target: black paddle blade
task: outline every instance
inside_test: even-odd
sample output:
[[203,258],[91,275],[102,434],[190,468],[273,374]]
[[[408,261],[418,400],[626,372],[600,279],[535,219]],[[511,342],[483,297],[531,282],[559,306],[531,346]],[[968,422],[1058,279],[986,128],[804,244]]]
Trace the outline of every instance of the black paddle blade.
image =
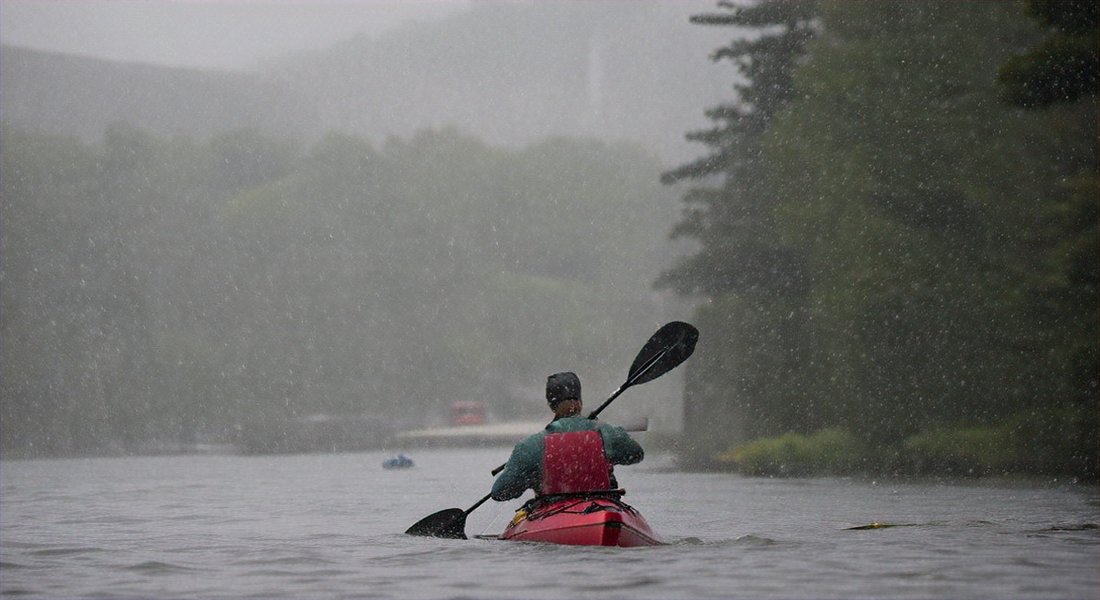
[[405,533],[409,535],[435,537],[453,539],[468,539],[464,532],[467,518],[467,512],[457,508],[440,511],[428,516],[411,526]]
[[660,377],[685,361],[693,353],[699,334],[697,328],[685,322],[674,321],[663,326],[647,341],[631,366],[627,380],[627,385],[638,385]]

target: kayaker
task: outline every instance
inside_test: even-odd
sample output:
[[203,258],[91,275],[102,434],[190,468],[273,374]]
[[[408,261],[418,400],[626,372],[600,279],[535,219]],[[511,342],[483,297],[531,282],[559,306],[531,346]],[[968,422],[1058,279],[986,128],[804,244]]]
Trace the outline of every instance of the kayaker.
[[546,400],[555,417],[543,431],[529,436],[516,445],[503,471],[494,482],[491,494],[492,500],[503,501],[519,498],[528,488],[540,495],[612,489],[617,487],[611,465],[627,465],[639,463],[644,457],[644,449],[624,429],[589,419],[582,415],[581,385],[578,376],[570,371],[549,375],[546,385]]

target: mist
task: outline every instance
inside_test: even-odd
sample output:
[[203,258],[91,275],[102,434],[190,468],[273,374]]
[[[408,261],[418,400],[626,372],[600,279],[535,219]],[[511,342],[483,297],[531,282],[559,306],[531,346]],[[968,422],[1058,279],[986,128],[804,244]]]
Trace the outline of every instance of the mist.
[[[171,452],[228,446],[251,451],[378,448],[403,429],[446,424],[455,401],[483,401],[490,421],[545,418],[541,386],[548,373],[572,369],[581,374],[594,404],[617,387],[640,344],[663,322],[682,316],[691,303],[651,288],[651,279],[689,245],[668,240],[667,229],[677,212],[676,193],[656,180],[669,163],[656,132],[639,127],[631,139],[598,139],[596,122],[625,91],[607,85],[617,68],[604,64],[638,28],[660,29],[656,16],[685,27],[688,6],[598,5],[483,4],[380,34],[333,38],[331,48],[302,52],[289,45],[242,70],[206,69],[206,58],[164,58],[129,45],[125,61],[5,45],[2,58],[6,186],[5,219],[5,315],[6,360],[5,449],[8,456]],[[656,431],[679,429],[678,375],[639,391],[616,417],[652,416]],[[561,31],[585,22],[593,31],[573,33],[587,48],[562,56],[562,45],[523,47],[528,26],[550,16]],[[433,56],[441,43],[463,52],[416,71],[417,51]],[[645,114],[608,119],[604,130],[622,130]],[[531,106],[503,115],[493,96]],[[498,73],[493,93],[484,97],[484,72]],[[540,96],[558,86],[558,107]],[[152,19],[144,5],[130,19]],[[653,88],[659,73],[638,83]]]
[[[700,326],[699,352],[683,368],[627,393],[600,417],[613,422],[640,416],[693,466],[780,475],[847,472],[1043,472],[1095,476],[1096,394],[1095,75],[1038,93],[1025,59],[1051,36],[1064,36],[1090,52],[1087,15],[1050,28],[1022,3],[765,3],[741,10],[710,2],[169,3],[45,3],[4,0],[0,67],[3,128],[3,452],[5,457],[143,454],[252,449],[291,452],[388,447],[400,431],[449,423],[455,402],[481,401],[493,423],[546,419],[542,385],[550,372],[576,370],[592,408],[618,387],[642,342],[664,322],[683,319]],[[63,10],[82,27],[56,25]]]
[[465,0],[423,1],[318,2],[178,1],[160,3],[133,1],[109,2],[6,0],[0,6],[0,38],[8,45],[69,55],[170,67],[235,71],[256,69],[262,62],[301,51],[324,50],[338,41],[359,36],[374,37],[410,22],[429,23],[470,8]]

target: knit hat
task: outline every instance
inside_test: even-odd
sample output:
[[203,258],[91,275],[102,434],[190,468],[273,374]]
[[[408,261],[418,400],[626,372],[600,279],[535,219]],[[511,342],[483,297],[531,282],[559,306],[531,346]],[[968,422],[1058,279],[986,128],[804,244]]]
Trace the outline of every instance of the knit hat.
[[548,377],[546,387],[546,399],[552,409],[559,403],[568,399],[581,399],[581,386],[580,381],[576,374],[569,372],[560,372],[552,375]]

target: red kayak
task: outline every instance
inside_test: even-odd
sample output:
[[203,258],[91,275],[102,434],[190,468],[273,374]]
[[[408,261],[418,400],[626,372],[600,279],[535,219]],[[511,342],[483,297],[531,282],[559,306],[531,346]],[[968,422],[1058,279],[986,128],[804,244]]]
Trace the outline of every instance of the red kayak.
[[607,491],[543,496],[529,502],[517,512],[512,522],[497,539],[505,540],[542,542],[571,545],[610,546],[629,547],[663,545],[653,532],[644,517],[635,509],[621,500],[622,490]]

